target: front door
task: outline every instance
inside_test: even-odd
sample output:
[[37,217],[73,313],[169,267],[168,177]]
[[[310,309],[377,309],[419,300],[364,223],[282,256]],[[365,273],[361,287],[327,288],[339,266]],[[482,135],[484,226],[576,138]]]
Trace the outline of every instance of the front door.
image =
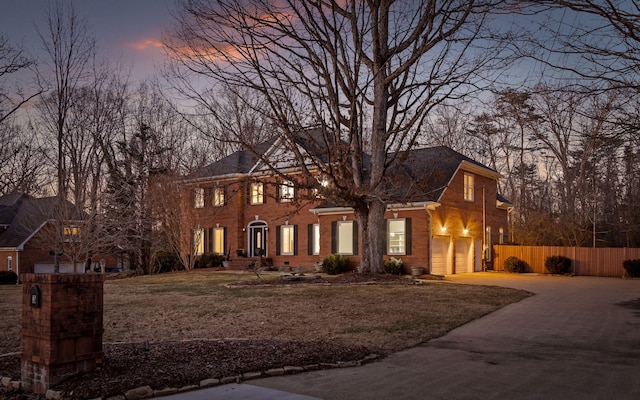
[[266,223],[262,222],[254,222],[249,225],[249,256],[252,257],[267,256],[267,227]]

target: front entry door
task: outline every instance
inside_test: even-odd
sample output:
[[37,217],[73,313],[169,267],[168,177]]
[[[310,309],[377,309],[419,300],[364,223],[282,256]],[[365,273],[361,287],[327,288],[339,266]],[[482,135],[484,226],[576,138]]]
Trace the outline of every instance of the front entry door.
[[253,222],[249,227],[249,256],[252,257],[267,256],[267,234],[266,223],[262,222]]

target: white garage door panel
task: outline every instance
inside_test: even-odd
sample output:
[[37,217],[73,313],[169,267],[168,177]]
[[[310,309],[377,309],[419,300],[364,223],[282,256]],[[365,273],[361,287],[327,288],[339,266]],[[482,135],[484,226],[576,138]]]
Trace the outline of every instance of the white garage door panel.
[[437,275],[443,275],[452,273],[448,267],[448,258],[450,243],[450,237],[434,237],[432,244],[432,269],[431,273]]
[[469,238],[464,238],[456,240],[456,244],[455,271],[457,273],[464,273],[473,272],[473,263],[472,240]]

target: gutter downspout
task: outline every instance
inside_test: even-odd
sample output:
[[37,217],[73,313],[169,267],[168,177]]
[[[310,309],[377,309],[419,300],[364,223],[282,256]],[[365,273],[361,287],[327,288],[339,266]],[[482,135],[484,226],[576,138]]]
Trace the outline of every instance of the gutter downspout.
[[486,201],[485,196],[486,198],[485,190],[487,189],[483,185],[482,192],[482,211],[483,227],[482,240],[483,246],[483,250],[482,268],[483,272],[486,272],[487,268],[486,269],[487,252],[490,251],[487,247],[487,242],[486,238],[487,234],[486,227],[486,204],[485,206]]
[[432,272],[432,253],[433,255],[432,249],[433,237],[432,230],[433,232],[432,221],[432,215],[429,209],[425,207],[425,209],[428,215],[428,219],[429,223],[428,222],[429,230],[429,237],[428,235],[429,240],[428,253],[429,254],[428,258],[428,262],[429,274],[433,273]]

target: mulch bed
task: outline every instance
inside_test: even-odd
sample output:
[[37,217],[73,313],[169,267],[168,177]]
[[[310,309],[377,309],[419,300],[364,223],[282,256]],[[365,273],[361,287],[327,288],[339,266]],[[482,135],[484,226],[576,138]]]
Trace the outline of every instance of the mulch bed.
[[[103,364],[100,369],[72,378],[58,385],[54,390],[61,391],[64,399],[88,399],[113,396],[134,388],[147,385],[156,390],[196,385],[202,380],[212,378],[222,378],[250,372],[261,372],[286,366],[301,366],[362,360],[371,352],[363,346],[346,346],[338,343],[318,341],[304,342],[286,342],[271,340],[192,340],[180,342],[151,343],[147,352],[142,343],[130,344],[105,344]],[[7,376],[19,381],[20,355],[6,357],[0,357],[0,376]],[[13,400],[22,399],[44,399],[44,397],[25,392],[0,387],[0,398]]]

